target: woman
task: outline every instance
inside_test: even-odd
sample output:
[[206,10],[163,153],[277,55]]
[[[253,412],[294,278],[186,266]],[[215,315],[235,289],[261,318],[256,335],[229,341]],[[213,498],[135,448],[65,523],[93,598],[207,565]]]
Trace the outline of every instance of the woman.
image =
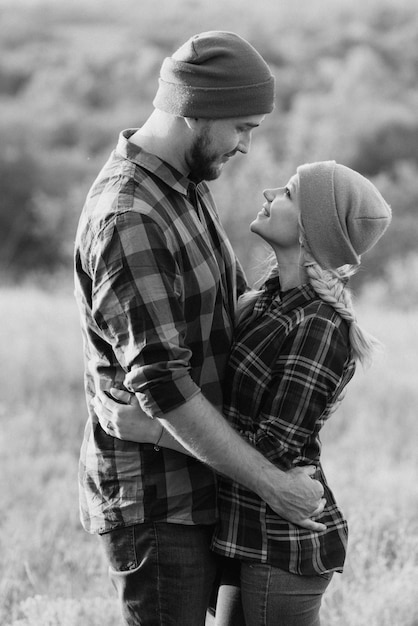
[[358,173],[334,162],[324,162],[301,166],[285,188],[265,191],[266,202],[250,229],[271,244],[277,263],[261,291],[253,291],[243,297],[239,307],[239,321],[228,367],[225,388],[225,414],[229,421],[268,458],[284,469],[300,464],[317,464],[317,477],[324,485],[327,503],[320,520],[328,528],[320,533],[312,533],[296,527],[279,518],[257,497],[240,486],[223,479],[219,479],[219,505],[221,518],[213,540],[213,550],[241,562],[240,570],[243,607],[247,626],[278,623],[286,625],[311,626],[319,624],[319,610],[321,599],[333,573],[342,571],[345,557],[347,534],[346,522],[338,508],[321,469],[318,432],[335,407],[343,390],[353,375],[356,361],[369,362],[375,341],[358,327],[346,283],[354,267],[360,264],[360,255],[373,246],[389,224],[391,215],[389,207],[372,184]]
[[[321,468],[319,431],[335,407],[354,372],[356,361],[368,363],[377,342],[358,326],[346,282],[364,253],[373,246],[385,231],[391,220],[390,208],[375,187],[359,173],[332,161],[301,165],[286,187],[264,191],[265,204],[249,228],[271,245],[275,261],[262,289],[247,292],[238,303],[237,327],[226,376],[224,413],[233,426],[271,461],[283,469],[313,464],[317,466],[317,478],[323,483],[327,503],[318,520],[327,527],[319,533],[297,527],[279,517],[254,493],[224,478],[219,478],[219,500],[220,520],[213,538],[213,550],[224,557],[226,584],[220,587],[217,610],[217,624],[242,624],[244,619],[247,626],[318,626],[321,600],[333,573],[342,571],[346,552],[347,524],[335,501]],[[231,617],[239,582],[235,586],[234,575],[240,578],[244,618]],[[103,424],[110,418],[108,406],[102,409]],[[142,442],[147,435],[130,432],[130,436]],[[156,429],[145,441],[159,435]]]

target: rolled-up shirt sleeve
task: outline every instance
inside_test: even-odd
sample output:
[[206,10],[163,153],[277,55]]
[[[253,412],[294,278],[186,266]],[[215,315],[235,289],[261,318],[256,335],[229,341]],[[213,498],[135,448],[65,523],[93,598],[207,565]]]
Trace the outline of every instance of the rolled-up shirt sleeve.
[[272,462],[287,469],[304,461],[304,447],[315,439],[325,417],[324,412],[331,401],[338,393],[349,351],[346,338],[336,326],[329,320],[318,317],[310,317],[299,324],[283,343],[279,354],[274,365],[274,374],[271,379],[268,391],[264,395],[253,433],[249,437],[252,443]]
[[137,395],[143,409],[152,415],[165,413],[181,405],[200,391],[190,376],[191,349],[186,343],[186,325],[184,311],[184,297],[183,280],[177,261],[173,242],[160,226],[146,214],[131,211],[112,216],[95,239],[95,245],[90,258],[93,279],[92,300],[92,314],[104,340],[110,345],[125,374],[125,387]]

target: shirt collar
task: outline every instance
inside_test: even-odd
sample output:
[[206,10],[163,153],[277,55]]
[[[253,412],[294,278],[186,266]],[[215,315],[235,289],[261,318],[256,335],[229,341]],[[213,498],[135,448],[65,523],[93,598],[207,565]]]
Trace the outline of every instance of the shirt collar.
[[279,291],[274,299],[280,303],[281,307],[281,311],[284,315],[291,310],[296,308],[305,306],[310,302],[318,298],[318,296],[313,288],[310,284],[306,283],[283,292]]
[[120,133],[116,149],[116,154],[145,169],[157,176],[173,189],[187,196],[187,191],[191,180],[185,176],[169,164],[153,154],[148,152],[135,144],[129,141],[130,137],[139,129],[126,129]]

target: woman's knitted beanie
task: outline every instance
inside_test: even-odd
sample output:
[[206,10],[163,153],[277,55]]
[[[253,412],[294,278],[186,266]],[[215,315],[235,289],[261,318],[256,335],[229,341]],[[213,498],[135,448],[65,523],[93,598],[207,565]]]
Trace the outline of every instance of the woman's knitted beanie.
[[153,103],[156,108],[176,116],[213,119],[266,114],[274,109],[274,78],[266,62],[250,43],[235,33],[222,31],[210,31],[193,36],[172,55],[164,60],[160,72],[159,87]]
[[391,209],[375,186],[365,177],[351,169],[334,161],[323,161],[300,166],[297,170],[299,177],[301,218],[310,250],[316,261],[325,269],[336,268],[346,264],[358,265],[361,261],[361,255],[372,248],[383,234],[391,222]]

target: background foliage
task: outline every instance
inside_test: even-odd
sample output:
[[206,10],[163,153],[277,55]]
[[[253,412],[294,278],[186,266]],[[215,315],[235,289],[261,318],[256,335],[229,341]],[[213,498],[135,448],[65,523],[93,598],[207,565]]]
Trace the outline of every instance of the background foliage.
[[123,128],[139,126],[150,112],[161,60],[194,32],[213,29],[233,30],[248,38],[268,60],[277,79],[276,110],[255,134],[250,155],[233,159],[213,188],[223,220],[239,256],[251,279],[264,252],[258,239],[248,235],[248,225],[261,205],[261,189],[285,182],[296,166],[305,161],[333,158],[370,176],[393,206],[393,226],[372,253],[366,256],[357,279],[359,320],[387,345],[387,353],[368,373],[359,370],[340,409],[324,430],[324,461],[331,484],[350,522],[350,545],[346,571],[334,579],[323,603],[323,626],[417,626],[418,541],[417,512],[417,419],[418,390],[416,384],[418,273],[416,201],[418,197],[418,17],[415,0],[160,0],[0,0],[0,339],[0,355],[3,365],[0,381],[0,482],[2,495],[0,521],[0,624],[17,626],[113,626],[118,623],[118,609],[97,542],[80,528],[77,506],[77,468],[79,448],[86,415],[82,379],[81,339],[72,291],[72,250],[76,224],[87,190]]
[[372,178],[393,206],[394,218],[390,233],[367,258],[359,279],[387,276],[390,265],[416,249],[418,227],[415,215],[418,186],[418,17],[414,0],[311,0],[261,0],[256,3],[240,1],[171,0],[122,0],[116,4],[108,0],[66,1],[0,1],[2,36],[0,43],[0,177],[2,188],[0,199],[0,273],[20,278],[35,270],[70,268],[74,233],[85,194],[116,141],[120,129],[139,126],[151,111],[161,60],[196,31],[215,29],[233,30],[248,38],[264,55],[277,79],[276,110],[255,134],[250,156],[236,158],[213,187],[222,217],[241,260],[250,277],[262,254],[256,237],[248,237],[248,225],[261,203],[261,189],[283,183],[301,162],[333,158]]

